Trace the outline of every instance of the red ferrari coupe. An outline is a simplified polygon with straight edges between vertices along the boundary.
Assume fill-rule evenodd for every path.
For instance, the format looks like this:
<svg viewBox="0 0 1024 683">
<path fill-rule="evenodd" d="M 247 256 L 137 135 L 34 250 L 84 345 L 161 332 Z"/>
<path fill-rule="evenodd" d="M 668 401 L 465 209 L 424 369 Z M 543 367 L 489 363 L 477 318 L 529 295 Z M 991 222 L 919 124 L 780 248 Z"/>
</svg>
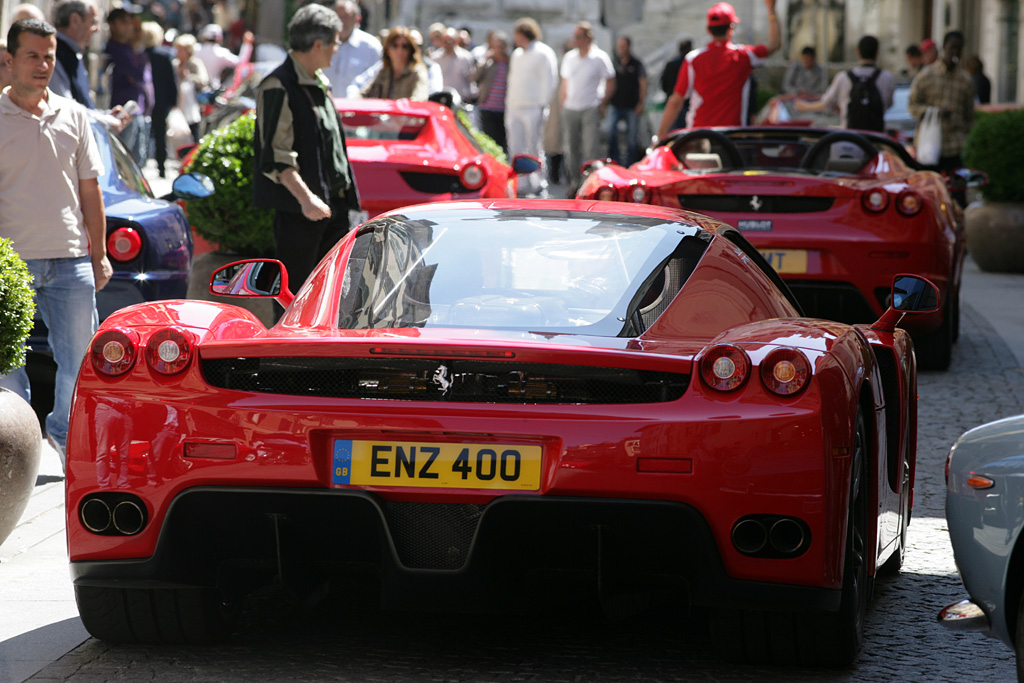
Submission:
<svg viewBox="0 0 1024 683">
<path fill-rule="evenodd" d="M 538 159 L 525 155 L 513 157 L 510 167 L 484 150 L 452 110 L 442 104 L 407 100 L 337 99 L 336 103 L 345 129 L 348 153 L 355 173 L 362 206 L 370 217 L 403 206 L 430 201 L 478 198 L 512 198 L 516 196 L 518 174 L 533 172 L 539 168 Z"/>
<path fill-rule="evenodd" d="M 907 334 L 894 326 L 907 312 L 935 310 L 938 292 L 922 277 L 895 278 L 890 309 L 870 327 L 804 318 L 783 281 L 738 231 L 705 216 L 674 209 L 585 201 L 480 200 L 422 205 L 384 214 L 346 235 L 293 296 L 282 264 L 272 260 L 240 261 L 214 273 L 211 291 L 223 295 L 275 297 L 288 308 L 277 325 L 267 330 L 251 313 L 232 305 L 191 300 L 144 303 L 111 314 L 99 329 L 78 380 L 68 442 L 66 500 L 69 553 L 80 615 L 93 636 L 115 642 L 206 642 L 227 636 L 244 592 L 277 580 L 300 592 L 336 578 L 347 590 L 366 581 L 387 607 L 536 610 L 565 595 L 590 595 L 610 610 L 642 594 L 656 603 L 709 607 L 713 639 L 724 655 L 740 659 L 842 664 L 857 654 L 873 578 L 883 565 L 901 565 L 912 504 L 916 433 L 916 366 Z"/>
<path fill-rule="evenodd" d="M 943 177 L 922 169 L 898 142 L 879 134 L 800 127 L 698 129 L 679 131 L 652 148 L 643 160 L 628 168 L 605 162 L 590 163 L 589 174 L 577 194 L 580 198 L 624 201 L 685 208 L 710 215 L 738 228 L 780 273 L 809 315 L 851 323 L 866 323 L 878 317 L 888 307 L 889 286 L 895 273 L 912 272 L 925 276 L 940 288 L 940 307 L 935 313 L 908 320 L 920 366 L 934 370 L 948 367 L 959 324 L 959 297 L 965 242 L 963 215 Z M 969 183 L 956 173 L 947 181 L 960 191 Z M 983 182 L 982 174 L 976 174 L 970 184 Z"/>
</svg>

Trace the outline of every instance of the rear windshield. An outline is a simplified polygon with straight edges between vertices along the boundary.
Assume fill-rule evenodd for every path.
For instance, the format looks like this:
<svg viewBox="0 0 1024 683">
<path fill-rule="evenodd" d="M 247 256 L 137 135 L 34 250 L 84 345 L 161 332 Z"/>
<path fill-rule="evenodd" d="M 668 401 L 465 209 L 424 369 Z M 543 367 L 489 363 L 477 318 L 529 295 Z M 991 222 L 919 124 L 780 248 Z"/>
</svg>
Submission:
<svg viewBox="0 0 1024 683">
<path fill-rule="evenodd" d="M 616 337 L 629 328 L 627 322 L 644 300 L 657 298 L 646 291 L 654 287 L 679 287 L 685 278 L 675 277 L 669 286 L 660 275 L 670 261 L 679 261 L 678 246 L 687 237 L 701 246 L 685 250 L 687 264 L 675 264 L 675 271 L 689 274 L 705 247 L 692 226 L 660 220 L 584 212 L 484 209 L 429 213 L 415 221 L 395 216 L 366 223 L 356 240 L 344 276 L 338 326 L 353 329 L 409 327 L 461 327 L 581 333 Z"/>
<path fill-rule="evenodd" d="M 380 112 L 344 112 L 340 113 L 347 138 L 352 139 L 381 140 L 411 140 L 417 137 L 427 122 L 427 118 L 418 116 L 398 115 Z"/>
</svg>

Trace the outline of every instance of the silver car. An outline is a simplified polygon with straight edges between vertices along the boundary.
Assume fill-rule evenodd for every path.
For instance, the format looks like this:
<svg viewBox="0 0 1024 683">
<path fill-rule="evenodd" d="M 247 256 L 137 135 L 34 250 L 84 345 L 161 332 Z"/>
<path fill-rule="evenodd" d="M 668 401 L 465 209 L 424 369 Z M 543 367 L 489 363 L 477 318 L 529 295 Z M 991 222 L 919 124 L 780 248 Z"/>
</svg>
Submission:
<svg viewBox="0 0 1024 683">
<path fill-rule="evenodd" d="M 939 612 L 938 619 L 944 626 L 958 630 L 977 630 L 1001 640 L 1014 649 L 1017 657 L 1018 681 L 1024 682 L 1024 543 L 1019 542 L 1024 521 L 1024 415 L 991 422 L 968 431 L 959 438 L 950 451 L 946 467 L 947 490 L 946 519 L 957 565 L 970 598 L 951 604 Z"/>
</svg>

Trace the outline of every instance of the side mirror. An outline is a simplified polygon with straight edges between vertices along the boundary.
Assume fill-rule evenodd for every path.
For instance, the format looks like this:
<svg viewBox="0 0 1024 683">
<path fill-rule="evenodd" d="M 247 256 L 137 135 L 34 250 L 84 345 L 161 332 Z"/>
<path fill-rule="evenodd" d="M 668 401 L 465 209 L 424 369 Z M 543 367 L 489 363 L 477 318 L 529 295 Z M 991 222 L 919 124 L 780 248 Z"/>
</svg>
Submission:
<svg viewBox="0 0 1024 683">
<path fill-rule="evenodd" d="M 172 194 L 175 198 L 191 200 L 202 199 L 211 196 L 215 191 L 214 184 L 210 178 L 200 173 L 190 172 L 177 177 L 172 184 Z"/>
<path fill-rule="evenodd" d="M 872 326 L 873 330 L 884 332 L 893 332 L 896 326 L 902 319 L 905 314 L 926 313 L 938 310 L 940 298 L 938 288 L 927 279 L 915 275 L 905 274 L 899 274 L 894 277 L 890 292 L 890 308 Z"/>
<path fill-rule="evenodd" d="M 209 289 L 210 293 L 221 296 L 263 298 L 280 296 L 288 291 L 287 271 L 281 261 L 266 259 L 253 259 L 229 264 L 220 268 L 212 274 Z"/>
<path fill-rule="evenodd" d="M 515 155 L 512 160 L 511 166 L 514 174 L 529 174 L 540 170 L 541 164 L 539 158 L 531 155 Z"/>
</svg>

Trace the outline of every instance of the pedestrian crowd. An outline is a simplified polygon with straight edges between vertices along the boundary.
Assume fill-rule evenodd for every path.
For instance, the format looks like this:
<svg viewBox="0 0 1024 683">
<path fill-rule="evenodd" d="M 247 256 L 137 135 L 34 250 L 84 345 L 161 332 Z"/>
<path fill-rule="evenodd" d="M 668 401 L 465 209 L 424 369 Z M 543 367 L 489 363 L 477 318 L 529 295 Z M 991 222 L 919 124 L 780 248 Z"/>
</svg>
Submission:
<svg viewBox="0 0 1024 683">
<path fill-rule="evenodd" d="M 254 205 L 274 211 L 274 243 L 294 282 L 301 283 L 320 258 L 350 227 L 350 213 L 359 209 L 358 191 L 347 155 L 344 130 L 329 95 L 422 100 L 441 94 L 450 102 L 473 104 L 473 122 L 511 156 L 525 153 L 541 159 L 542 170 L 520 178 L 520 194 L 541 197 L 564 176 L 574 194 L 584 162 L 605 156 L 627 165 L 642 156 L 641 123 L 649 93 L 647 71 L 629 35 L 617 35 L 611 55 L 599 46 L 594 25 L 581 20 L 556 55 L 533 17 L 516 20 L 510 34 L 494 29 L 477 45 L 468 27 L 430 24 L 426 40 L 416 27 L 393 26 L 376 35 L 366 32 L 367 10 L 354 0 L 306 1 L 288 22 L 288 55 L 260 81 L 256 101 Z M 75 373 L 97 323 L 95 294 L 112 276 L 105 250 L 103 203 L 97 180 L 103 170 L 89 121 L 98 121 L 117 134 L 141 166 L 151 158 L 164 176 L 169 140 L 199 140 L 210 93 L 237 86 L 254 58 L 255 38 L 242 1 L 239 16 L 228 17 L 222 0 L 147 0 L 117 5 L 102 18 L 93 0 L 57 0 L 49 18 L 31 2 L 14 7 L 6 42 L 0 41 L 0 235 L 11 240 L 35 277 L 33 286 L 58 367 L 54 411 L 47 419 L 47 433 L 62 454 Z M 719 1 L 707 11 L 705 44 L 682 38 L 658 80 L 666 99 L 657 137 L 680 128 L 748 125 L 755 99 L 754 70 L 783 45 L 775 0 L 763 0 L 768 14 L 768 39 L 764 44 L 744 45 L 732 42 L 740 18 L 731 4 Z M 988 103 L 992 87 L 977 56 L 964 59 L 964 34 L 951 30 L 938 46 L 931 38 L 907 48 L 900 78 L 911 79 L 908 111 L 921 122 L 934 113 L 942 130 L 935 171 L 958 169 L 976 103 Z M 798 111 L 829 111 L 839 115 L 841 127 L 884 131 L 884 111 L 891 105 L 898 76 L 878 66 L 879 40 L 864 35 L 857 44 L 858 65 L 839 71 L 829 83 L 814 46 L 804 47 L 783 78 L 782 89 Z M 28 395 L 27 376 L 22 369 L 0 379 L 0 384 Z M 103 20 L 108 38 L 101 52 L 91 48 Z"/>
</svg>

